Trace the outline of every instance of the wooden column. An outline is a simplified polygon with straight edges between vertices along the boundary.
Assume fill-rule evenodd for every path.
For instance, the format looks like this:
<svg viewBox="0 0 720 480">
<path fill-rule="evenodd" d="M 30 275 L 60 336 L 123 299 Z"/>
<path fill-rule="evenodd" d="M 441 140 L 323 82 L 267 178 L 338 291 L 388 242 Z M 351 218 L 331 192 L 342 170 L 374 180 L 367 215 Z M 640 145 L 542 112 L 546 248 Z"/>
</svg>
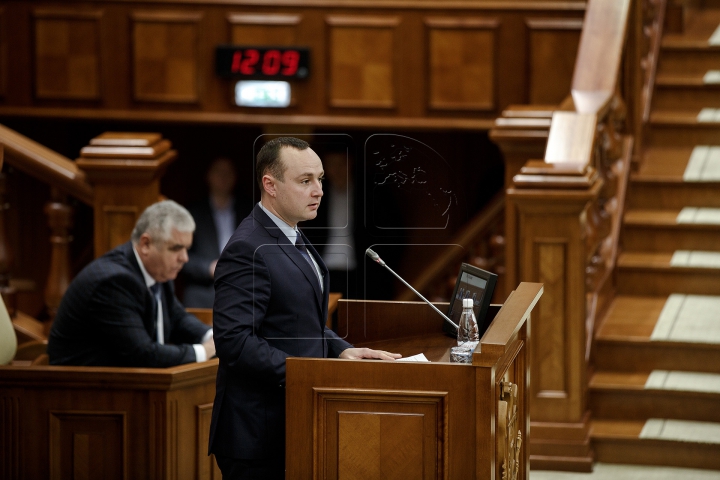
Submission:
<svg viewBox="0 0 720 480">
<path fill-rule="evenodd" d="M 531 437 L 530 444 L 531 468 L 561 470 L 591 471 L 593 458 L 589 437 L 590 416 L 587 405 L 586 314 L 586 279 L 588 266 L 592 264 L 600 223 L 595 218 L 596 203 L 605 183 L 592 165 L 593 145 L 596 122 L 594 115 L 557 115 L 552 122 L 572 138 L 580 140 L 574 149 L 563 150 L 564 143 L 557 136 L 555 143 L 551 129 L 545 161 L 529 161 L 514 178 L 514 185 L 507 191 L 508 207 L 517 212 L 514 226 L 518 276 L 523 280 L 543 283 L 545 291 L 533 320 L 533 333 L 530 348 L 531 383 L 530 387 Z M 560 160 L 552 164 L 554 157 Z"/>
<path fill-rule="evenodd" d="M 70 232 L 73 222 L 73 209 L 67 203 L 66 195 L 60 193 L 58 189 L 52 188 L 52 200 L 45 205 L 45 212 L 48 217 L 48 222 L 51 232 L 50 240 L 51 246 L 51 252 L 50 265 L 45 293 L 45 302 L 47 309 L 49 321 L 45 323 L 45 333 L 48 334 L 60 303 L 71 281 L 69 251 L 69 244 L 71 240 Z"/>
<path fill-rule="evenodd" d="M 165 139 L 158 133 L 141 133 L 107 132 L 89 141 L 91 143 L 82 149 L 76 164 L 86 172 L 88 181 L 94 186 L 94 245 L 96 257 L 129 240 L 133 228 L 139 216 L 146 207 L 160 200 L 160 180 L 167 167 L 176 157 L 176 151 L 172 150 L 170 141 Z"/>
<path fill-rule="evenodd" d="M 512 106 L 504 111 L 502 116 L 497 119 L 489 135 L 492 140 L 497 143 L 502 152 L 505 166 L 504 186 L 505 190 L 512 186 L 513 178 L 527 161 L 534 158 L 542 158 L 545 151 L 549 132 L 552 113 L 552 107 L 531 106 Z M 505 210 L 505 244 L 503 288 L 504 292 L 511 292 L 519 282 L 519 275 L 517 261 L 517 248 L 515 241 L 517 234 L 514 229 L 517 222 L 517 213 L 510 203 L 506 201 Z"/>
</svg>

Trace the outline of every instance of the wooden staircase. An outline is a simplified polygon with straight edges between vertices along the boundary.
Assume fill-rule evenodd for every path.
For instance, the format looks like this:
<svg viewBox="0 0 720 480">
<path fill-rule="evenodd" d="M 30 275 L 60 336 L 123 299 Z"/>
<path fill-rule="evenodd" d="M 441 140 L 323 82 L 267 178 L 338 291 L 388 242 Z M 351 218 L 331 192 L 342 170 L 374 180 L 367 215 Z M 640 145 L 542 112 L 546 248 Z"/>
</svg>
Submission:
<svg viewBox="0 0 720 480">
<path fill-rule="evenodd" d="M 683 33 L 666 33 L 662 41 L 650 119 L 644 138 L 642 159 L 631 179 L 623 227 L 622 250 L 617 267 L 617 295 L 596 332 L 592 354 L 595 372 L 590 376 L 589 403 L 593 418 L 591 432 L 597 461 L 612 463 L 655 464 L 720 470 L 720 307 L 720 272 L 720 112 L 715 119 L 709 109 L 720 109 L 720 71 L 720 45 L 709 45 L 709 40 L 720 24 L 720 2 L 704 2 L 713 8 L 686 9 Z"/>
</svg>

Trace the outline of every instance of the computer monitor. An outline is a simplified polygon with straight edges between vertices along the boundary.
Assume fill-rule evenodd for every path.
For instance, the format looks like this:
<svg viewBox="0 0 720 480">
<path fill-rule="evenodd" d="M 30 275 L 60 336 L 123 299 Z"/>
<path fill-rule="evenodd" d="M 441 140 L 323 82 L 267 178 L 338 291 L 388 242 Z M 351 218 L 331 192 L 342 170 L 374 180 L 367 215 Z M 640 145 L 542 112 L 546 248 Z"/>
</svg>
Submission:
<svg viewBox="0 0 720 480">
<path fill-rule="evenodd" d="M 489 325 L 485 318 L 497 280 L 497 275 L 466 263 L 462 263 L 450 302 L 447 315 L 454 323 L 459 324 L 460 317 L 463 309 L 462 300 L 466 298 L 473 298 L 474 311 L 478 325 L 479 332 L 481 339 Z M 451 324 L 443 321 L 443 331 L 450 336 L 457 337 L 457 330 Z"/>
</svg>

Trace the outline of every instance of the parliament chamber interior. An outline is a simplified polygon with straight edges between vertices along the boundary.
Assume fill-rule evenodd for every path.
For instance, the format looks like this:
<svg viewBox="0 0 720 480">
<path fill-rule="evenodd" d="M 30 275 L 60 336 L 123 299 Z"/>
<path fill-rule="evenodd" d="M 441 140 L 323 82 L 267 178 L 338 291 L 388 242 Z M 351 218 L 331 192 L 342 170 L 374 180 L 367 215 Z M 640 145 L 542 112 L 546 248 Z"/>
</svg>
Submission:
<svg viewBox="0 0 720 480">
<path fill-rule="evenodd" d="M 204 176 L 215 158 L 231 159 L 237 180 L 232 193 L 244 217 L 260 199 L 254 160 L 264 141 L 286 135 L 305 139 L 325 162 L 340 153 L 356 264 L 353 292 L 330 292 L 327 325 L 354 345 L 428 357 L 428 363 L 289 358 L 287 366 L 286 479 L 531 479 L 531 471 L 591 473 L 599 463 L 684 468 L 720 475 L 720 152 L 720 0 L 167 0 L 5 0 L 0 7 L 0 294 L 0 479 L 221 479 L 221 473 L 208 447 L 218 359 L 158 369 L 49 365 L 46 350 L 49 331 L 69 283 L 91 261 L 127 241 L 142 210 L 164 198 L 190 207 L 209 196 Z M 369 246 L 439 310 L 447 311 L 463 263 L 497 274 L 486 330 L 468 366 L 449 362 L 451 338 L 443 332 L 443 319 L 403 283 L 363 254 Z M 212 326 L 212 308 L 187 308 L 205 323 Z M 300 226 L 310 239 L 321 231 L 309 222 Z M 175 285 L 181 296 L 189 283 L 181 273 Z"/>
</svg>

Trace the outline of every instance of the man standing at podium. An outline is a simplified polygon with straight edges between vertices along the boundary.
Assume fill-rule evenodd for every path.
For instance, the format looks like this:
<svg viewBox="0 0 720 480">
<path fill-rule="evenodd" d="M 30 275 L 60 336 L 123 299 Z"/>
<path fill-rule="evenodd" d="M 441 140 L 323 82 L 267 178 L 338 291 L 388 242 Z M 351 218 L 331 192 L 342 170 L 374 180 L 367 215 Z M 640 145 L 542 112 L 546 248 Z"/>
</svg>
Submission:
<svg viewBox="0 0 720 480">
<path fill-rule="evenodd" d="M 392 360 L 401 356 L 381 351 L 353 347 L 325 326 L 327 317 L 329 278 L 328 271 L 319 254 L 297 227 L 298 222 L 315 219 L 322 197 L 323 166 L 320 159 L 305 141 L 289 137 L 281 137 L 268 141 L 257 154 L 256 179 L 261 190 L 261 200 L 243 221 L 230 239 L 217 264 L 215 272 L 214 334 L 219 364 L 208 451 L 214 454 L 225 479 L 254 479 L 263 480 L 284 479 L 285 445 L 285 361 L 288 356 L 349 359 L 370 358 Z"/>
</svg>

